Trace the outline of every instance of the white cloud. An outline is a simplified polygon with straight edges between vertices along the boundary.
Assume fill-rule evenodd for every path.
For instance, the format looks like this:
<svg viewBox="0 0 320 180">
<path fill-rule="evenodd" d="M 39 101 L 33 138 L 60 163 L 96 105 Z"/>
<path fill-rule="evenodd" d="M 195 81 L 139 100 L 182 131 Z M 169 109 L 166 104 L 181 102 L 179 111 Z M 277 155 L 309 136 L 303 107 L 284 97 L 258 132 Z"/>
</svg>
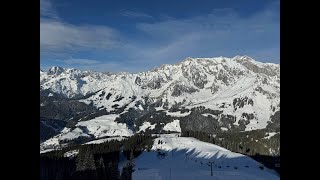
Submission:
<svg viewBox="0 0 320 180">
<path fill-rule="evenodd" d="M 115 30 L 111 28 L 105 26 L 85 25 L 75 25 L 63 22 L 57 20 L 45 19 L 40 19 L 40 47 L 41 53 L 48 54 L 58 54 L 77 52 L 84 50 L 103 50 L 113 48 L 119 45 L 120 41 L 120 37 L 119 33 Z"/>
<path fill-rule="evenodd" d="M 72 24 L 65 22 L 59 17 L 55 7 L 51 0 L 40 0 L 40 16 L 41 14 L 40 23 L 40 55 L 46 59 L 42 67 L 47 68 L 50 64 L 54 64 L 55 61 L 66 67 L 82 67 L 90 69 L 108 70 L 108 67 L 114 67 L 118 65 L 115 63 L 104 63 L 96 60 L 88 59 L 74 59 L 76 58 L 64 59 L 74 55 L 80 55 L 77 53 L 85 52 L 94 54 L 94 52 L 105 52 L 121 45 L 121 36 L 118 31 L 112 28 L 105 26 L 90 25 L 86 24 L 78 25 Z M 51 60 L 57 58 L 57 57 L 64 60 Z"/>
<path fill-rule="evenodd" d="M 90 65 L 102 63 L 100 61 L 88 59 L 75 59 L 71 58 L 73 59 L 60 60 L 56 60 L 56 61 L 61 62 L 65 64 L 72 65 Z"/>
<path fill-rule="evenodd" d="M 120 63 L 116 62 L 112 62 L 108 63 L 102 63 L 91 65 L 87 65 L 81 66 L 81 69 L 86 70 L 90 70 L 104 72 L 127 72 L 129 71 L 125 64 Z"/>
<path fill-rule="evenodd" d="M 66 68 L 74 68 L 82 70 L 89 70 L 101 72 L 115 72 L 113 73 L 120 72 L 132 72 L 133 69 L 129 67 L 130 68 L 127 67 L 125 63 L 119 62 L 105 62 L 92 60 L 88 60 L 91 62 L 74 62 L 67 60 L 53 60 L 53 62 L 56 61 L 60 62 L 59 65 L 53 64 L 40 64 L 40 69 L 44 71 L 48 71 L 52 66 L 60 66 Z"/>
<path fill-rule="evenodd" d="M 58 17 L 57 13 L 50 0 L 40 0 L 40 14 L 45 17 L 54 19 L 58 19 Z"/>
<path fill-rule="evenodd" d="M 189 56 L 194 57 L 233 56 L 239 54 L 246 54 L 251 55 L 258 60 L 265 60 L 277 62 L 279 58 L 280 32 L 279 13 L 277 9 L 270 9 L 245 17 L 240 16 L 231 9 L 221 9 L 212 11 L 212 13 L 186 19 L 169 19 L 161 22 L 151 23 L 141 23 L 137 25 L 137 28 L 148 35 L 154 42 L 150 42 L 149 46 L 142 47 L 138 42 L 135 46 L 136 53 L 140 54 L 139 62 L 144 60 L 147 63 L 161 63 L 169 63 L 173 61 L 178 61 Z"/>
<path fill-rule="evenodd" d="M 123 11 L 121 14 L 122 16 L 134 18 L 153 18 L 151 15 L 144 13 L 139 12 L 127 11 Z"/>
</svg>

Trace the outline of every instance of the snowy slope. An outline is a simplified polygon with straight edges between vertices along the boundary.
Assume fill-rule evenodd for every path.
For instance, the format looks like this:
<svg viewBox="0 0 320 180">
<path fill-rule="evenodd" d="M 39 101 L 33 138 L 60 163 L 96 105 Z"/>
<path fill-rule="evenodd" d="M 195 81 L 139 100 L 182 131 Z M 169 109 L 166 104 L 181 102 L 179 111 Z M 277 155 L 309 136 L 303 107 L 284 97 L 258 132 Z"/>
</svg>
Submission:
<svg viewBox="0 0 320 180">
<path fill-rule="evenodd" d="M 114 121 L 117 116 L 118 115 L 110 114 L 112 115 L 107 115 L 98 117 L 94 119 L 87 121 L 80 122 L 75 126 L 84 127 L 87 129 L 87 134 L 91 134 L 92 135 L 96 138 L 100 138 L 106 136 L 129 136 L 133 135 L 133 132 L 129 129 L 128 128 L 126 124 L 114 122 Z"/>
<path fill-rule="evenodd" d="M 180 124 L 179 120 L 173 120 L 173 122 L 169 123 L 166 124 L 163 128 L 163 130 L 168 131 L 177 132 L 181 132 Z"/>
<path fill-rule="evenodd" d="M 230 151 L 215 145 L 203 142 L 193 138 L 179 137 L 173 134 L 168 135 L 163 135 L 159 138 L 155 139 L 152 149 L 155 151 L 146 152 L 148 151 L 143 152 L 134 162 L 134 167 L 133 180 L 155 179 L 176 179 L 193 180 L 197 179 L 201 180 L 210 179 L 238 179 L 251 180 L 264 179 L 268 180 L 275 179 L 280 179 L 278 175 L 272 170 L 265 168 L 262 171 L 259 167 L 262 165 L 249 157 L 236 153 Z M 211 171 L 208 162 L 213 162 L 213 177 L 210 176 Z M 166 155 L 158 155 L 158 151 Z M 162 140 L 162 145 L 157 143 Z"/>
<path fill-rule="evenodd" d="M 155 124 L 151 125 L 151 123 L 149 122 L 144 122 L 139 128 L 138 134 L 140 132 L 146 131 L 146 129 L 154 129 L 155 128 Z"/>
<path fill-rule="evenodd" d="M 107 115 L 101 116 L 91 120 L 87 121 L 80 122 L 76 124 L 74 129 L 68 128 L 64 128 L 61 133 L 51 138 L 40 144 L 40 152 L 41 152 L 47 149 L 57 149 L 61 148 L 61 145 L 80 138 L 91 139 L 106 137 L 117 137 L 113 139 L 121 139 L 121 137 L 125 137 L 133 135 L 132 130 L 128 129 L 127 125 L 122 123 L 118 123 L 113 120 L 119 115 L 110 114 L 112 115 Z M 90 143 L 102 143 L 111 139 L 106 140 L 100 139 L 95 142 L 91 141 Z"/>
<path fill-rule="evenodd" d="M 121 141 L 125 139 L 125 137 L 113 137 L 109 138 L 106 138 L 95 140 L 85 143 L 86 144 L 99 144 L 114 140 Z"/>
</svg>

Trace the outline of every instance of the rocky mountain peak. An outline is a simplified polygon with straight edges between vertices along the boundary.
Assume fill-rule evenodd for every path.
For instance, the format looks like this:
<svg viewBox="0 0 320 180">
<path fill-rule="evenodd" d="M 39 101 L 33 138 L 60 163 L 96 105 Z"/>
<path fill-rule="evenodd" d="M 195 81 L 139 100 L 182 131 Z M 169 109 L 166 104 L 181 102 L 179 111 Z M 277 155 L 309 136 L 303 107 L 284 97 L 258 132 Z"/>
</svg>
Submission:
<svg viewBox="0 0 320 180">
<path fill-rule="evenodd" d="M 64 72 L 66 70 L 64 68 L 55 66 L 53 67 L 51 67 L 48 71 L 48 75 L 58 75 Z"/>
</svg>

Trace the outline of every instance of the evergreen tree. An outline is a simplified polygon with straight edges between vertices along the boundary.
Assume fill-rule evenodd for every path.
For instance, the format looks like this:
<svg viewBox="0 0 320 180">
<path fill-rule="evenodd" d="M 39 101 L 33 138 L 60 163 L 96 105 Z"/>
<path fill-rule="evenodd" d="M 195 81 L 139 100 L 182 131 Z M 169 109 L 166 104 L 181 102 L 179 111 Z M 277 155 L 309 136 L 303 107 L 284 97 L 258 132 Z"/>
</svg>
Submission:
<svg viewBox="0 0 320 180">
<path fill-rule="evenodd" d="M 104 163 L 104 161 L 102 157 L 100 157 L 100 160 L 99 158 L 97 165 L 98 163 L 98 174 L 99 180 L 103 180 L 107 179 L 106 169 Z"/>
<path fill-rule="evenodd" d="M 88 146 L 84 148 L 80 148 L 76 161 L 76 170 L 79 171 L 91 170 L 95 170 L 96 168 L 94 161 L 94 157 L 91 150 L 90 146 Z"/>
<path fill-rule="evenodd" d="M 131 163 L 130 163 L 125 166 L 123 168 L 121 175 L 121 180 L 131 180 L 132 178 L 133 167 Z"/>
<path fill-rule="evenodd" d="M 85 154 L 86 152 L 84 148 L 80 148 L 79 151 L 79 152 L 76 159 L 76 171 L 84 171 L 85 169 Z"/>
<path fill-rule="evenodd" d="M 93 154 L 91 150 L 91 148 L 92 147 L 88 146 L 85 158 L 86 160 L 86 169 L 91 170 L 96 170 L 96 168 Z"/>
</svg>

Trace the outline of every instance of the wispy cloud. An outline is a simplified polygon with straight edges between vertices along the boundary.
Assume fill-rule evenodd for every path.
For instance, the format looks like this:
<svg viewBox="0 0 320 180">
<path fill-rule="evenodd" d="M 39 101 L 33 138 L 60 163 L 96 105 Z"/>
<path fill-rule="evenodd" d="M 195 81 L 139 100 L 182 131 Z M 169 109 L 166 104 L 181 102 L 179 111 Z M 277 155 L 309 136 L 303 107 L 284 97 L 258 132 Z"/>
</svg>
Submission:
<svg viewBox="0 0 320 180">
<path fill-rule="evenodd" d="M 40 0 L 40 15 L 43 17 L 45 17 L 53 19 L 58 19 L 58 17 L 57 12 L 53 6 L 52 2 L 49 0 Z"/>
<path fill-rule="evenodd" d="M 280 33 L 279 13 L 276 8 L 270 8 L 247 17 L 243 17 L 239 15 L 233 9 L 218 9 L 212 11 L 212 13 L 186 19 L 170 19 L 165 21 L 153 23 L 143 23 L 137 24 L 137 28 L 149 36 L 153 40 L 157 42 L 150 42 L 149 47 L 139 48 L 140 44 L 137 42 L 136 51 L 141 57 L 136 61 L 143 61 L 145 58 L 145 63 L 153 61 L 154 64 L 158 62 L 166 63 L 167 62 L 178 61 L 189 56 L 193 57 L 234 56 L 238 54 L 246 54 L 251 55 L 258 60 L 266 60 L 276 62 L 279 60 L 280 54 L 279 46 L 280 46 Z"/>
<path fill-rule="evenodd" d="M 123 16 L 133 18 L 152 18 L 154 17 L 150 15 L 145 13 L 140 12 L 136 12 L 124 10 L 121 12 L 122 17 Z"/>
<path fill-rule="evenodd" d="M 81 64 L 75 63 L 71 63 L 70 61 L 60 60 L 59 61 L 58 60 L 59 64 L 58 66 L 61 66 L 65 68 L 74 68 L 82 70 L 88 70 L 104 72 L 115 72 L 113 73 L 120 72 L 130 72 L 135 71 L 140 68 L 134 68 L 126 66 L 126 64 L 121 62 L 100 62 L 100 61 L 89 63 L 79 63 Z M 57 65 L 40 64 L 41 70 L 46 71 L 52 67 Z"/>
<path fill-rule="evenodd" d="M 67 54 L 78 52 L 84 50 L 88 51 L 99 50 L 103 50 L 113 48 L 119 45 L 120 41 L 120 37 L 119 33 L 115 30 L 106 26 L 86 25 L 75 25 L 56 20 L 48 19 L 40 19 L 40 43 L 41 53 L 48 54 L 58 54 L 69 53 Z"/>
<path fill-rule="evenodd" d="M 88 59 L 75 59 L 71 58 L 73 59 L 57 60 L 54 61 L 65 63 L 63 64 L 74 65 L 92 65 L 101 63 L 100 61 Z"/>
<path fill-rule="evenodd" d="M 78 53 L 86 51 L 87 52 L 102 51 L 109 50 L 121 44 L 121 37 L 118 31 L 114 29 L 107 26 L 84 24 L 74 24 L 68 23 L 58 16 L 58 12 L 56 11 L 55 4 L 50 0 L 40 0 L 40 54 L 51 59 L 54 57 L 66 58 Z M 69 61 L 69 63 L 77 61 Z M 86 61 L 82 61 L 82 64 Z"/>
<path fill-rule="evenodd" d="M 89 65 L 85 65 L 78 67 L 83 70 L 88 70 L 104 72 L 132 72 L 132 69 L 129 67 L 125 65 L 127 64 L 120 62 L 104 62 L 102 63 Z"/>
</svg>

